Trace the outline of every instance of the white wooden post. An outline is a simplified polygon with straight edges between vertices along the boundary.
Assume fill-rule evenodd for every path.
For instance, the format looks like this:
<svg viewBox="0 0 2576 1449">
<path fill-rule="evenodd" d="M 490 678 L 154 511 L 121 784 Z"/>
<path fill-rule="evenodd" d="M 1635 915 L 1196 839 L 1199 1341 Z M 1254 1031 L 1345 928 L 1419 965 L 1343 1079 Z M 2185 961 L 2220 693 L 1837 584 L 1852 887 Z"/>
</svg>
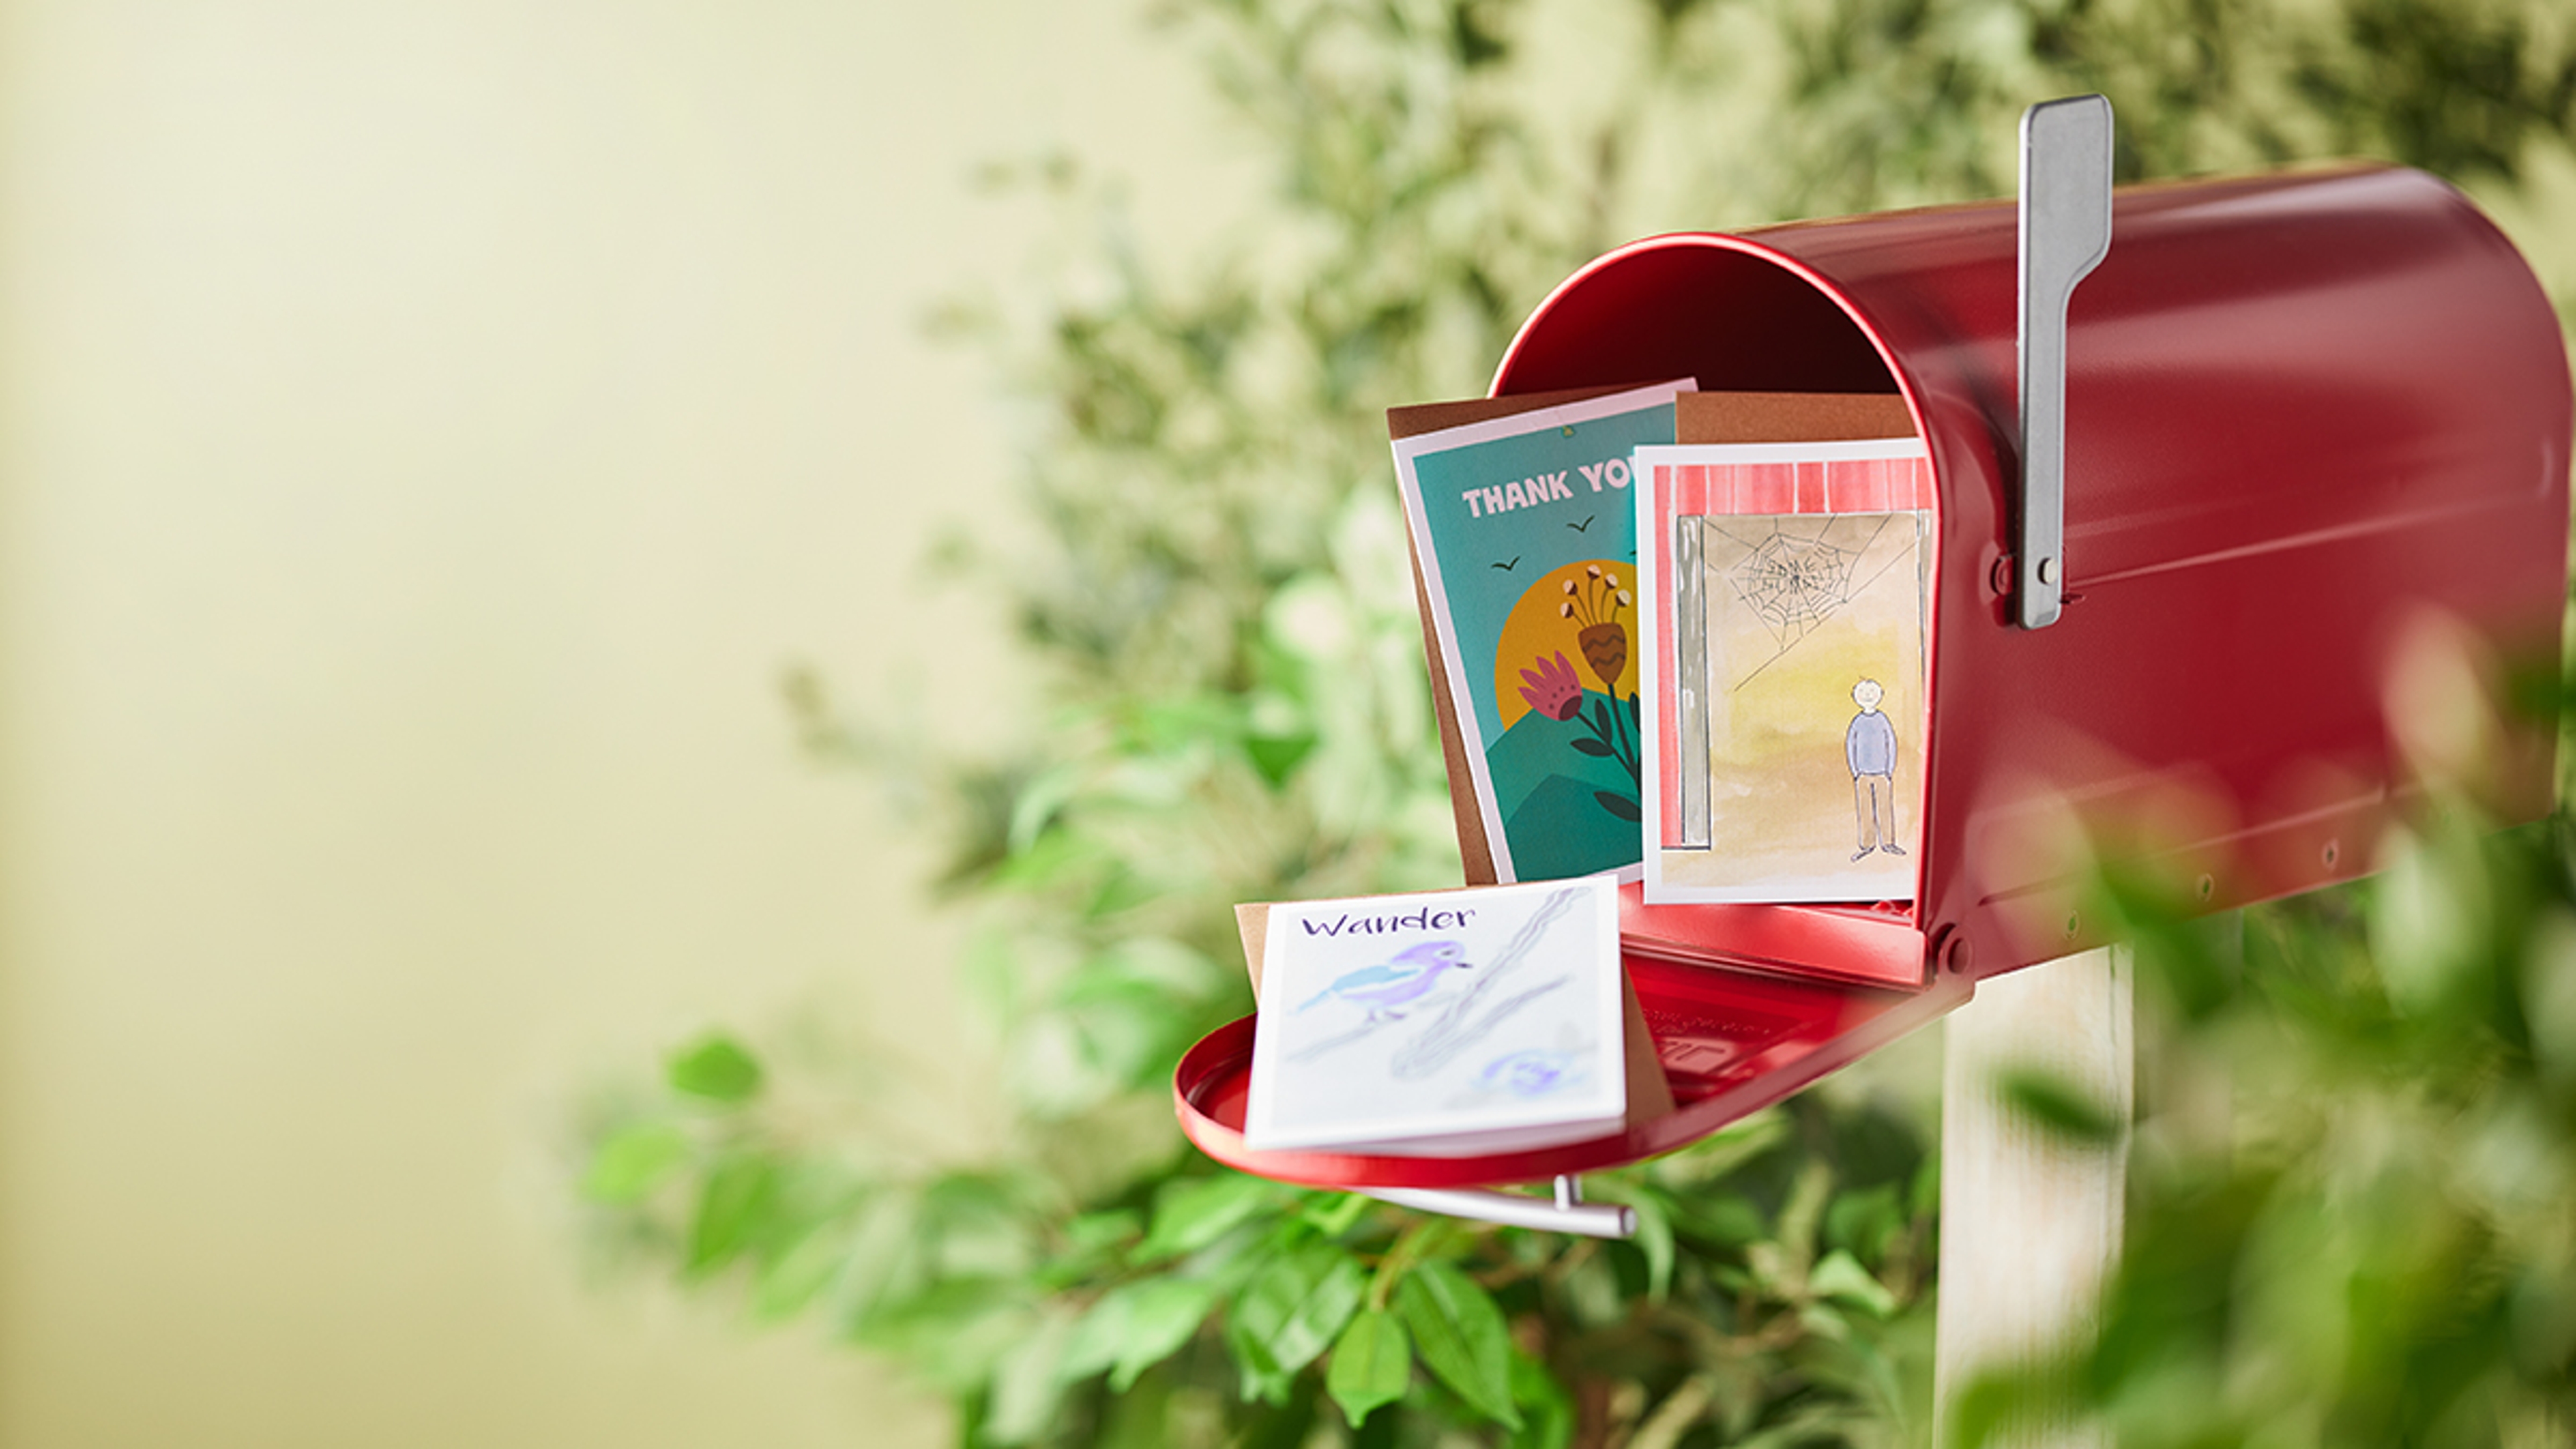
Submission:
<svg viewBox="0 0 2576 1449">
<path fill-rule="evenodd" d="M 2135 1064 L 2131 955 L 2116 946 L 2040 964 L 1979 983 L 1975 998 L 1946 1019 L 1935 1407 L 1945 1441 L 1956 1396 L 1986 1367 L 2004 1365 L 2053 1344 L 2093 1312 L 2120 1247 L 2127 1157 L 2126 1133 L 2109 1151 L 2071 1148 L 2007 1107 L 1996 1090 L 1997 1073 L 2023 1067 L 2042 1069 L 2101 1104 L 2125 1125 L 2133 1117 Z M 2088 1447 L 2106 1442 L 2097 1433 L 2072 1424 L 2052 1426 L 2016 1444 Z"/>
</svg>

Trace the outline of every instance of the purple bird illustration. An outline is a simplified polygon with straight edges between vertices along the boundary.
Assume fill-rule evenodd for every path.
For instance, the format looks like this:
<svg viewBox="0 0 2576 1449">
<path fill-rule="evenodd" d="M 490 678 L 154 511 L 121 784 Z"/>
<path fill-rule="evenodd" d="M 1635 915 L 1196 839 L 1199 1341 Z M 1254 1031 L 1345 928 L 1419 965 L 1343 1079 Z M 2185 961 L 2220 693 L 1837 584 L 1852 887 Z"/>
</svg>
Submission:
<svg viewBox="0 0 2576 1449">
<path fill-rule="evenodd" d="M 1340 976 L 1295 1010 L 1300 1014 L 1330 999 L 1349 1000 L 1365 1007 L 1371 1019 L 1403 1015 L 1399 1009 L 1429 993 L 1450 969 L 1469 969 L 1462 943 L 1446 940 L 1415 945 L 1382 963 L 1359 968 Z"/>
</svg>

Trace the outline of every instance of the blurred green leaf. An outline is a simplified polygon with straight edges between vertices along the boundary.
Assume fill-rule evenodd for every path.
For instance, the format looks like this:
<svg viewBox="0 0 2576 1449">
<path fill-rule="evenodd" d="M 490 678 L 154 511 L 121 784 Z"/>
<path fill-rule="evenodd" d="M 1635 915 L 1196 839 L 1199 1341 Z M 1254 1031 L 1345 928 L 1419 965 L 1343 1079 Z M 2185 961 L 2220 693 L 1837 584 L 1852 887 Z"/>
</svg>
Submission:
<svg viewBox="0 0 2576 1449">
<path fill-rule="evenodd" d="M 1288 1403 L 1295 1376 L 1294 1372 L 1282 1368 L 1270 1351 L 1269 1345 L 1238 1319 L 1229 1319 L 1225 1331 L 1225 1341 L 1237 1375 L 1240 1397 L 1245 1403 L 1259 1402 L 1276 1407 Z"/>
<path fill-rule="evenodd" d="M 1027 1297 L 1018 1285 L 1007 1280 L 959 1278 L 935 1282 L 872 1315 L 859 1341 L 902 1356 L 935 1385 L 956 1392 L 983 1389 L 1005 1357 L 1021 1346 L 1036 1326 Z"/>
<path fill-rule="evenodd" d="M 1864 1261 L 1875 1261 L 1885 1253 L 1890 1242 L 1906 1223 L 1898 1202 L 1899 1184 L 1889 1183 L 1865 1190 L 1844 1192 L 1828 1206 L 1823 1237 L 1828 1245 L 1845 1249 Z"/>
<path fill-rule="evenodd" d="M 663 1183 L 689 1159 L 691 1148 L 686 1132 L 675 1124 L 655 1120 L 627 1125 L 595 1147 L 582 1184 L 583 1193 L 595 1201 L 617 1204 L 631 1203 L 646 1196 Z"/>
<path fill-rule="evenodd" d="M 1647 1269 L 1647 1296 L 1651 1302 L 1662 1303 L 1669 1294 L 1676 1255 L 1676 1240 L 1669 1214 L 1660 1194 L 1640 1189 L 1632 1194 L 1631 1201 L 1637 1216 L 1637 1230 L 1634 1242 L 1645 1258 Z"/>
<path fill-rule="evenodd" d="M 1510 1449 L 1570 1449 L 1578 1426 L 1578 1417 L 1572 1397 L 1545 1365 L 1515 1350 L 1511 1358 L 1510 1381 L 1512 1401 L 1520 1409 L 1523 1423 L 1509 1437 Z"/>
<path fill-rule="evenodd" d="M 885 1190 L 858 1208 L 844 1259 L 828 1291 L 838 1326 L 847 1336 L 862 1336 L 879 1311 L 912 1292 L 927 1260 L 917 1237 L 918 1201 L 909 1193 Z"/>
<path fill-rule="evenodd" d="M 1377 1407 L 1403 1399 L 1412 1384 L 1412 1343 L 1402 1321 L 1392 1312 L 1365 1307 L 1351 1317 L 1334 1346 L 1326 1380 L 1328 1392 L 1353 1426 L 1363 1423 Z"/>
<path fill-rule="evenodd" d="M 1112 1390 L 1125 1393 L 1142 1373 L 1186 1344 L 1212 1312 L 1217 1294 L 1209 1284 L 1193 1280 L 1161 1277 L 1138 1280 L 1119 1286 L 1102 1297 L 1082 1319 L 1065 1357 L 1064 1372 L 1077 1377 L 1109 1367 Z"/>
<path fill-rule="evenodd" d="M 1029 1207 L 1018 1199 L 1009 1178 L 978 1172 L 955 1172 L 937 1177 L 923 1189 L 915 1224 L 922 1243 L 941 1272 L 960 1277 L 1015 1277 L 1033 1270 L 1041 1259 L 1040 1245 Z"/>
<path fill-rule="evenodd" d="M 1358 1307 L 1368 1280 L 1362 1267 L 1346 1250 L 1326 1240 L 1310 1239 L 1276 1257 L 1244 1287 L 1233 1307 L 1230 1325 L 1242 1339 L 1259 1345 L 1267 1368 L 1280 1375 L 1292 1375 L 1326 1350 Z"/>
<path fill-rule="evenodd" d="M 1022 1445 L 1041 1439 L 1053 1421 L 1064 1397 L 1063 1378 L 1058 1369 L 1073 1330 L 1072 1316 L 1062 1313 L 1043 1314 L 1034 1328 L 1000 1358 L 995 1367 L 987 1417 L 981 1427 L 981 1440 L 996 1445 Z"/>
<path fill-rule="evenodd" d="M 1245 753 L 1263 779 L 1274 787 L 1283 786 L 1291 774 L 1313 753 L 1319 741 L 1315 734 L 1305 733 L 1291 736 L 1247 736 L 1244 742 Z"/>
<path fill-rule="evenodd" d="M 1070 764 L 1036 775 L 1024 783 L 1013 805 L 1008 831 L 1008 847 L 1013 856 L 1025 856 L 1036 847 L 1044 833 L 1070 801 L 1076 798 L 1083 781 L 1081 768 Z"/>
<path fill-rule="evenodd" d="M 1762 1156 L 1775 1152 L 1788 1142 L 1792 1131 L 1788 1115 L 1776 1109 L 1767 1109 L 1727 1125 L 1701 1141 L 1654 1164 L 1655 1179 L 1671 1185 L 1713 1183 L 1726 1179 Z"/>
<path fill-rule="evenodd" d="M 1633 1184 L 1612 1178 L 1596 1184 L 1593 1195 L 1602 1201 L 1624 1203 L 1636 1216 L 1636 1231 L 1630 1242 L 1643 1258 L 1646 1277 L 1646 1295 L 1650 1302 L 1662 1303 L 1669 1293 L 1677 1249 L 1673 1214 L 1663 1194 L 1643 1184 Z"/>
<path fill-rule="evenodd" d="M 675 1053 L 666 1064 L 666 1078 L 673 1091 L 729 1105 L 749 1102 L 758 1094 L 763 1083 L 763 1070 L 751 1053 L 730 1037 L 712 1034 Z"/>
<path fill-rule="evenodd" d="M 1926 1218 L 1937 1214 L 1941 1200 L 1942 1179 L 1940 1154 L 1936 1152 L 1928 1155 L 1913 1177 L 1907 1193 L 1907 1209 L 1915 1218 Z"/>
<path fill-rule="evenodd" d="M 846 1265 L 850 1245 L 845 1232 L 819 1228 L 805 1233 L 763 1266 L 753 1297 L 753 1316 L 768 1322 L 786 1318 L 804 1310 L 830 1286 Z"/>
<path fill-rule="evenodd" d="M 1194 1335 L 1213 1307 L 1215 1294 L 1208 1285 L 1181 1280 L 1155 1280 L 1139 1286 L 1129 1309 L 1124 1338 L 1111 1372 L 1110 1385 L 1121 1393 L 1131 1387 L 1142 1372 L 1175 1352 Z"/>
<path fill-rule="evenodd" d="M 1865 1309 L 1881 1318 L 1891 1316 L 1899 1307 L 1894 1295 L 1882 1284 L 1848 1251 L 1837 1249 L 1820 1260 L 1810 1272 L 1807 1287 L 1817 1296 L 1837 1299 Z"/>
<path fill-rule="evenodd" d="M 1158 1192 L 1151 1230 L 1133 1256 L 1142 1264 L 1200 1250 L 1252 1218 L 1273 1202 L 1278 1190 L 1260 1179 L 1224 1170 L 1213 1176 L 1166 1182 Z"/>
<path fill-rule="evenodd" d="M 1139 1085 L 1166 1075 L 1171 1062 L 1187 1044 L 1192 1017 L 1164 988 L 1138 982 L 1086 980 L 1079 988 L 1066 992 L 1059 1004 L 1078 1041 L 1086 1064 L 1124 1085 Z"/>
<path fill-rule="evenodd" d="M 1065 1223 L 1063 1229 L 1067 1253 L 1077 1257 L 1115 1248 L 1142 1235 L 1143 1221 L 1138 1213 L 1124 1208 L 1079 1214 Z"/>
<path fill-rule="evenodd" d="M 1687 1237 L 1696 1247 L 1718 1250 L 1737 1249 L 1763 1238 L 1767 1227 L 1755 1205 L 1741 1196 L 1726 1194 L 1712 1196 L 1706 1201 L 1692 1202 L 1688 1196 L 1668 1203 L 1668 1215 L 1678 1234 Z"/>
<path fill-rule="evenodd" d="M 2122 1140 L 2126 1125 L 2087 1092 L 2045 1068 L 2012 1068 L 1999 1074 L 1997 1085 L 2006 1103 L 2017 1112 L 2068 1143 L 2096 1149 L 2112 1148 Z"/>
<path fill-rule="evenodd" d="M 687 1269 L 693 1273 L 706 1273 L 728 1262 L 774 1225 L 777 1177 L 775 1167 L 765 1159 L 735 1156 L 721 1161 L 707 1177 L 702 1188 L 690 1231 Z"/>
<path fill-rule="evenodd" d="M 1326 1237 L 1338 1238 L 1353 1227 L 1368 1211 L 1373 1204 L 1371 1199 L 1359 1193 L 1330 1193 L 1315 1195 L 1301 1211 L 1301 1218 Z"/>
<path fill-rule="evenodd" d="M 1487 1291 L 1449 1264 L 1434 1262 L 1417 1265 L 1396 1288 L 1394 1298 L 1423 1361 L 1441 1381 L 1485 1417 L 1517 1429 L 1522 1421 L 1510 1398 L 1509 1342 L 1503 1317 Z"/>
</svg>

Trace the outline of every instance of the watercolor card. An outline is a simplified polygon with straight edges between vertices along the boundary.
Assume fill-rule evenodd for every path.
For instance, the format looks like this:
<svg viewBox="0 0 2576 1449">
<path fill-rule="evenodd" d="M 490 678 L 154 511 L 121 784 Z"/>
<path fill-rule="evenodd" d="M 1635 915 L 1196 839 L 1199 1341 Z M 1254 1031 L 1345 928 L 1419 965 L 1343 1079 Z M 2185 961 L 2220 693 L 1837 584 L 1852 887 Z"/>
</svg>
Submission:
<svg viewBox="0 0 2576 1449">
<path fill-rule="evenodd" d="M 1921 816 L 1931 471 L 1919 439 L 1642 447 L 1636 457 L 1643 563 L 1647 791 L 1646 899 L 1655 902 L 1877 902 L 1914 898 Z"/>
<path fill-rule="evenodd" d="M 1640 721 L 1635 532 L 1631 453 L 1638 446 L 1673 442 L 1675 398 L 1694 386 L 1687 380 L 1611 393 L 1395 439 L 1393 449 L 1445 686 L 1494 878 L 1504 882 L 1565 878 L 1623 868 L 1632 880 L 1643 852 L 1644 744 Z"/>
<path fill-rule="evenodd" d="M 1253 1150 L 1328 1149 L 1414 1156 L 1471 1155 L 1561 1144 L 1619 1131 L 1627 1109 L 1623 985 L 1618 949 L 1616 881 L 1607 875 L 1574 880 L 1346 900 L 1273 904 L 1268 910 L 1243 1140 Z"/>
</svg>

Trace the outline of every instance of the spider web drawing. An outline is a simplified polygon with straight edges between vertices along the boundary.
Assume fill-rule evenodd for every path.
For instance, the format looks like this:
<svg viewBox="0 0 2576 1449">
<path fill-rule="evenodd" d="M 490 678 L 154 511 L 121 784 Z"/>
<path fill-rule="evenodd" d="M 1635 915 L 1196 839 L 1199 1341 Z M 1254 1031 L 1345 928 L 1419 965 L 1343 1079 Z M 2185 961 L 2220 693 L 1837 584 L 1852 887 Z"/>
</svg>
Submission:
<svg viewBox="0 0 2576 1449">
<path fill-rule="evenodd" d="M 1834 517 L 1818 517 L 1813 536 L 1792 533 L 1774 521 L 1766 534 L 1750 536 L 1710 521 L 1717 532 L 1747 553 L 1725 573 L 1726 582 L 1771 636 L 1776 651 L 1730 687 L 1739 690 L 1845 607 L 1887 567 L 1883 565 L 1867 579 L 1855 581 L 1852 574 L 1889 523 L 1891 515 L 1880 517 L 1867 537 L 1848 548 L 1829 541 Z"/>
</svg>

